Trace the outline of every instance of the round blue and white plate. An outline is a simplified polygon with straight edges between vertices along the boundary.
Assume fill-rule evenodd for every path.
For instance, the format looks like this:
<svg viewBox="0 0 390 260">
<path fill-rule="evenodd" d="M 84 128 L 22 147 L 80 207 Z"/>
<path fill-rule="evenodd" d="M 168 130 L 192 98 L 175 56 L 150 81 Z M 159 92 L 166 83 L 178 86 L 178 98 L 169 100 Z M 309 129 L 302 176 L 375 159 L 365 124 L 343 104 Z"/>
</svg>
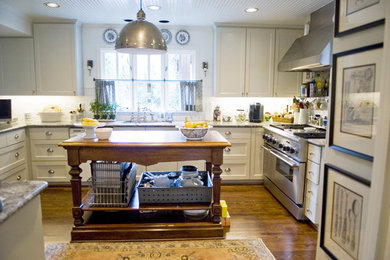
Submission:
<svg viewBox="0 0 390 260">
<path fill-rule="evenodd" d="M 166 44 L 170 43 L 172 39 L 172 35 L 171 32 L 167 29 L 161 29 L 162 36 L 164 39 L 166 43 Z"/>
<path fill-rule="evenodd" d="M 188 31 L 184 30 L 179 30 L 176 34 L 175 36 L 176 40 L 177 43 L 181 45 L 187 45 L 190 40 L 190 35 Z"/>
</svg>

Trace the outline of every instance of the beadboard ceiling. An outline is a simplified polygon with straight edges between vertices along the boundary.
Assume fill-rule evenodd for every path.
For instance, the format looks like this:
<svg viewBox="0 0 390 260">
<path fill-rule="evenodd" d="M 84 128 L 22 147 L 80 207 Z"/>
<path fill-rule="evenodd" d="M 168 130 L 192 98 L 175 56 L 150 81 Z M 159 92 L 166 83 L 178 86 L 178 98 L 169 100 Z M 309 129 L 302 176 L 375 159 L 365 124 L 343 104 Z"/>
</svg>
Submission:
<svg viewBox="0 0 390 260">
<path fill-rule="evenodd" d="M 212 25 L 216 22 L 233 23 L 260 24 L 304 24 L 308 19 L 310 13 L 332 1 L 333 0 L 143 0 L 143 8 L 146 14 L 146 19 L 151 22 L 156 23 L 160 20 L 169 20 L 171 25 L 206 26 Z M 139 8 L 140 0 L 50 0 L 59 4 L 61 8 L 48 8 L 42 4 L 48 0 L 0 0 L 2 2 L 14 9 L 21 15 L 31 20 L 38 20 L 58 18 L 61 19 L 75 19 L 84 23 L 94 23 L 117 24 L 124 23 L 123 19 L 136 19 L 136 14 Z M 146 7 L 153 4 L 161 5 L 161 9 L 157 11 L 151 11 Z M 253 7 L 259 8 L 259 11 L 255 13 L 245 13 L 244 8 Z"/>
</svg>

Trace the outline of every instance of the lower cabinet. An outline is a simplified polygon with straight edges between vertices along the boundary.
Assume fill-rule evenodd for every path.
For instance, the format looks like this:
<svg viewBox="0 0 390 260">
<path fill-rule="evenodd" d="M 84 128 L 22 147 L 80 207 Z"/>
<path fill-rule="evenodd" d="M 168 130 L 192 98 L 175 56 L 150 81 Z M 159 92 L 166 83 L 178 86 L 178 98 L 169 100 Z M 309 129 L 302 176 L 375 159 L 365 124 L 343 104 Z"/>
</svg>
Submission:
<svg viewBox="0 0 390 260">
<path fill-rule="evenodd" d="M 325 155 L 324 151 L 324 147 L 317 146 L 309 143 L 308 152 L 308 157 L 306 169 L 305 206 L 305 216 L 313 223 L 319 225 L 322 203 L 322 186 L 324 157 Z"/>
<path fill-rule="evenodd" d="M 69 173 L 70 169 L 67 162 L 67 155 L 66 150 L 58 146 L 59 143 L 69 138 L 69 128 L 65 127 L 35 127 L 29 128 L 31 157 L 32 174 L 34 179 L 46 181 L 52 183 L 69 183 L 70 177 Z"/>
<path fill-rule="evenodd" d="M 26 137 L 24 128 L 15 130 L 3 133 L 0 134 L 0 180 L 24 180 L 28 179 L 27 160 L 27 152 L 25 142 Z"/>
</svg>

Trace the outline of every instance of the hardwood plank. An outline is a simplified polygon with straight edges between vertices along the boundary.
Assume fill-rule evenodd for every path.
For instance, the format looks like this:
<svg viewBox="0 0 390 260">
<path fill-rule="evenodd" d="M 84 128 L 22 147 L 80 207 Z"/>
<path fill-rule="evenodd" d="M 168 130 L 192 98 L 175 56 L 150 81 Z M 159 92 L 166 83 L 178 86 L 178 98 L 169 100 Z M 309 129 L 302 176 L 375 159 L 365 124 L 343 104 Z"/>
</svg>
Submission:
<svg viewBox="0 0 390 260">
<path fill-rule="evenodd" d="M 317 231 L 308 224 L 296 221 L 280 203 L 265 189 L 263 185 L 221 185 L 221 199 L 226 200 L 231 218 L 231 227 L 226 229 L 226 239 L 262 238 L 264 242 L 277 259 L 315 259 L 315 254 L 317 238 Z M 44 234 L 45 242 L 54 241 L 71 241 L 70 235 L 73 225 L 73 221 L 71 209 L 72 205 L 71 187 L 50 187 L 41 194 Z M 81 193 L 86 194 L 86 189 L 84 186 Z"/>
</svg>

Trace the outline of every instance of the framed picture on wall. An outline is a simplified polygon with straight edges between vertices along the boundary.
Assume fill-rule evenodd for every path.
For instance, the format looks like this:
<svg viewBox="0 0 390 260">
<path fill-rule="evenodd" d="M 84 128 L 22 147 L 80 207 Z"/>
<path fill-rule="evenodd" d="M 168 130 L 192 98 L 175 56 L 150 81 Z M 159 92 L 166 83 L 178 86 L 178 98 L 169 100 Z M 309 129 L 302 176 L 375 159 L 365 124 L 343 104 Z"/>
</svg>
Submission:
<svg viewBox="0 0 390 260">
<path fill-rule="evenodd" d="M 377 116 L 379 105 L 379 85 L 381 66 L 383 43 L 372 45 L 339 53 L 333 55 L 332 95 L 330 117 L 330 124 L 329 146 L 334 149 L 356 156 L 366 160 L 373 161 Z"/>
<path fill-rule="evenodd" d="M 326 163 L 325 167 L 323 205 L 322 220 L 320 239 L 320 247 L 333 259 L 353 260 L 361 259 L 361 249 L 364 243 L 364 234 L 366 226 L 366 222 L 370 182 L 349 172 L 340 169 Z"/>
<path fill-rule="evenodd" d="M 365 29 L 385 23 L 384 22 L 384 18 L 385 14 L 384 10 L 384 4 L 385 0 L 336 0 L 335 17 L 335 37 L 339 37 L 348 34 Z"/>
</svg>

